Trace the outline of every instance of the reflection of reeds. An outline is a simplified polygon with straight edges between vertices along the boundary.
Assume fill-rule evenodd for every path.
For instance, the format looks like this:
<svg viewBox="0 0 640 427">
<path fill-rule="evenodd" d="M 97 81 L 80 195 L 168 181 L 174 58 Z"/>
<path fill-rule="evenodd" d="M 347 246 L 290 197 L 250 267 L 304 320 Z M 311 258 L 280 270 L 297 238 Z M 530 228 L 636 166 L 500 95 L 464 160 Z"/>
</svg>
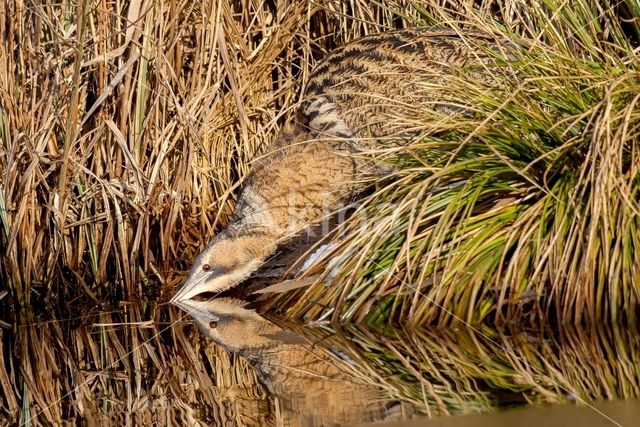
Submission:
<svg viewBox="0 0 640 427">
<path fill-rule="evenodd" d="M 242 358 L 236 358 L 202 338 L 191 323 L 165 330 L 167 323 L 179 320 L 183 313 L 145 310 L 137 306 L 127 306 L 124 313 L 105 313 L 93 315 L 80 322 L 61 322 L 24 319 L 13 336 L 1 330 L 0 348 L 3 358 L 0 362 L 0 422 L 8 425 L 31 418 L 34 425 L 59 425 L 62 420 L 82 419 L 128 425 L 155 422 L 162 424 L 225 423 L 232 425 L 261 425 L 273 421 L 272 407 L 251 369 Z M 501 331 L 486 328 L 476 331 L 463 327 L 451 329 L 409 330 L 402 333 L 387 331 L 382 335 L 351 326 L 335 334 L 331 329 L 308 329 L 285 322 L 284 326 L 311 338 L 316 346 L 364 381 L 384 388 L 390 397 L 409 401 L 425 414 L 453 414 L 490 411 L 501 407 L 526 403 L 561 403 L 578 399 L 591 400 L 640 397 L 640 340 L 636 326 L 546 329 L 542 331 L 509 329 Z M 28 325 L 31 321 L 42 322 L 38 325 Z"/>
<path fill-rule="evenodd" d="M 354 327 L 341 331 L 330 339 L 321 338 L 320 345 L 341 347 L 355 362 L 354 373 L 374 383 L 384 385 L 391 395 L 409 400 L 427 414 L 454 414 L 488 411 L 503 407 L 527 403 L 554 403 L 640 397 L 640 340 L 637 327 L 607 327 L 599 325 L 583 329 L 571 327 L 538 331 L 510 329 L 499 331 L 486 328 L 475 330 L 462 326 L 450 329 L 413 330 L 382 336 Z"/>
<path fill-rule="evenodd" d="M 137 306 L 128 306 L 123 312 L 92 315 L 84 319 L 81 325 L 66 321 L 39 322 L 35 319 L 22 319 L 22 326 L 16 326 L 14 337 L 1 330 L 0 349 L 4 358 L 0 363 L 0 403 L 3 409 L 0 415 L 0 424 L 9 425 L 31 421 L 32 425 L 61 425 L 62 420 L 85 420 L 89 423 L 121 425 L 192 425 L 212 423 L 216 425 L 262 425 L 271 418 L 269 403 L 251 368 L 241 359 L 233 356 L 199 336 L 190 323 L 167 329 L 168 323 L 179 320 L 183 315 L 176 310 L 166 313 L 146 311 Z M 149 323 L 150 317 L 159 321 Z"/>
</svg>

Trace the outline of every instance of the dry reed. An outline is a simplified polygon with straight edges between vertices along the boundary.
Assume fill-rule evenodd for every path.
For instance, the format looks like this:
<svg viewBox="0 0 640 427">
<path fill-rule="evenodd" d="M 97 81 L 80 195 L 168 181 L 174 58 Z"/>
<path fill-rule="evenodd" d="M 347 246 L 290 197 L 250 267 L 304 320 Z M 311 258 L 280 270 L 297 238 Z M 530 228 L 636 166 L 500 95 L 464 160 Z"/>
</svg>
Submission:
<svg viewBox="0 0 640 427">
<path fill-rule="evenodd" d="M 264 2 L 248 0 L 192 2 L 175 0 L 163 2 L 89 0 L 43 4 L 14 0 L 1 11 L 0 32 L 5 37 L 0 47 L 0 243 L 2 258 L 0 277 L 16 299 L 25 305 L 34 297 L 109 299 L 115 301 L 143 296 L 147 287 L 177 285 L 201 245 L 226 222 L 240 182 L 250 166 L 251 159 L 271 141 L 299 98 L 299 89 L 319 55 L 346 40 L 394 26 L 398 17 L 387 8 L 365 2 Z"/>
</svg>

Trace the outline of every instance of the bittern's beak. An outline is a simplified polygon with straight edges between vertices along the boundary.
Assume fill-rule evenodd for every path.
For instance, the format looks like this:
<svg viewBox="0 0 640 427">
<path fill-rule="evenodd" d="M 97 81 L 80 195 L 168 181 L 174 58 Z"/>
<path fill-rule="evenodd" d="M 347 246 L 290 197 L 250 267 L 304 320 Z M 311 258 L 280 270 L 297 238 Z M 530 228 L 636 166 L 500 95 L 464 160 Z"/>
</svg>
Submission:
<svg viewBox="0 0 640 427">
<path fill-rule="evenodd" d="M 190 299 L 205 292 L 210 292 L 215 293 L 224 291 L 237 285 L 250 276 L 261 264 L 261 260 L 257 259 L 230 270 L 219 268 L 213 268 L 209 271 L 198 270 L 192 271 L 184 285 L 172 299 L 171 302 Z"/>
<path fill-rule="evenodd" d="M 215 289 L 215 282 L 218 282 L 220 277 L 215 277 L 215 271 L 197 271 L 191 273 L 182 287 L 170 301 L 175 303 L 176 301 L 187 300 L 195 296 L 205 292 L 214 291 Z"/>
</svg>

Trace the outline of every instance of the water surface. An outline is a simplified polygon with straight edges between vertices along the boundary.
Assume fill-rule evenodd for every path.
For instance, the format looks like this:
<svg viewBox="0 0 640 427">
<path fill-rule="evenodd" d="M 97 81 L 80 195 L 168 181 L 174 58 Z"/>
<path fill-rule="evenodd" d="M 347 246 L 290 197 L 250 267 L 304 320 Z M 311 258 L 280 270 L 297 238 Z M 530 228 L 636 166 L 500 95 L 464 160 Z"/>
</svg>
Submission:
<svg viewBox="0 0 640 427">
<path fill-rule="evenodd" d="M 60 425 L 63 421 L 120 425 L 302 425 L 336 425 L 370 423 L 377 421 L 400 422 L 418 417 L 446 417 L 452 415 L 510 413 L 514 407 L 543 407 L 525 418 L 542 422 L 555 406 L 565 409 L 556 416 L 574 420 L 573 408 L 595 416 L 593 426 L 607 418 L 584 406 L 588 403 L 640 397 L 640 341 L 635 325 L 522 329 L 515 327 L 503 329 L 458 327 L 439 329 L 373 331 L 362 326 L 300 325 L 257 314 L 244 299 L 222 298 L 204 301 L 182 303 L 179 308 L 170 305 L 138 304 L 86 308 L 77 313 L 53 313 L 43 308 L 37 317 L 27 310 L 16 314 L 3 308 L 2 323 L 11 327 L 0 328 L 0 344 L 3 356 L 0 362 L 0 424 L 5 425 Z M 602 412 L 613 420 L 625 420 L 623 406 L 604 406 Z M 491 414 L 473 420 L 495 420 Z"/>
</svg>

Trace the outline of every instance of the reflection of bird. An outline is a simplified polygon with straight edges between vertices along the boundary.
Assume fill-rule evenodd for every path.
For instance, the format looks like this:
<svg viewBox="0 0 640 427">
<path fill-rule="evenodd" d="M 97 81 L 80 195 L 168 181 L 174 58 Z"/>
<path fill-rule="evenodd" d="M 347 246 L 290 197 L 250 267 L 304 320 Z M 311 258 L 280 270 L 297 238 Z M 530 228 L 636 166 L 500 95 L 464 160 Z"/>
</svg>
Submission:
<svg viewBox="0 0 640 427">
<path fill-rule="evenodd" d="M 187 299 L 200 293 L 225 290 L 245 279 L 273 253 L 278 245 L 341 206 L 361 188 L 362 178 L 380 173 L 382 168 L 365 161 L 362 156 L 354 156 L 353 152 L 371 146 L 370 141 L 391 137 L 399 138 L 418 133 L 425 110 L 437 107 L 438 84 L 444 84 L 443 76 L 451 76 L 470 64 L 478 65 L 489 57 L 485 52 L 495 44 L 493 39 L 475 33 L 463 38 L 453 30 L 409 29 L 365 37 L 335 50 L 313 71 L 294 124 L 285 127 L 269 152 L 256 162 L 239 197 L 233 218 L 227 228 L 212 239 L 195 261 L 187 281 L 174 299 Z"/>
<path fill-rule="evenodd" d="M 382 394 L 378 387 L 353 377 L 340 365 L 345 363 L 293 333 L 285 330 L 258 315 L 255 311 L 244 308 L 245 301 L 229 298 L 220 298 L 207 301 L 186 300 L 175 303 L 189 313 L 204 334 L 230 351 L 248 360 L 254 368 L 260 380 L 272 396 L 278 398 L 279 411 L 284 419 L 284 425 L 305 425 L 322 426 L 345 425 L 404 417 L 401 411 L 412 409 L 407 405 L 392 401 L 394 406 L 382 400 Z"/>
</svg>

